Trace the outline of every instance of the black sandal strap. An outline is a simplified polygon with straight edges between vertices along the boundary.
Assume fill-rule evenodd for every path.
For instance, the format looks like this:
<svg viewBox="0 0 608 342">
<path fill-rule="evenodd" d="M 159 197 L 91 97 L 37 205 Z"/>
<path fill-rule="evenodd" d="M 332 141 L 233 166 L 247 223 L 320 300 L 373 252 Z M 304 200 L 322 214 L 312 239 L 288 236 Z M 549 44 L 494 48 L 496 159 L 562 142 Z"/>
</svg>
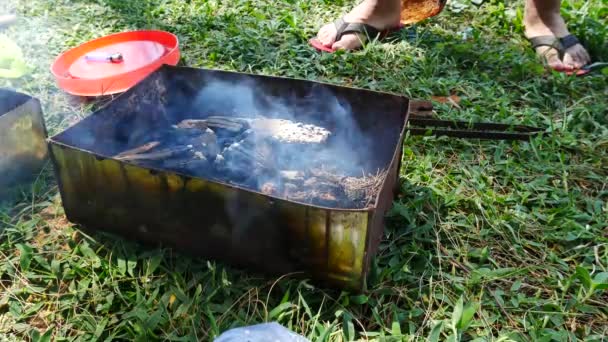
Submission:
<svg viewBox="0 0 608 342">
<path fill-rule="evenodd" d="M 334 22 L 337 32 L 336 37 L 336 41 L 338 41 L 346 34 L 362 34 L 367 36 L 367 38 L 373 39 L 379 37 L 380 31 L 372 26 L 362 23 L 352 23 L 346 22 L 342 19 L 339 19 Z"/>
<path fill-rule="evenodd" d="M 548 35 L 546 36 L 539 36 L 528 39 L 531 43 L 533 48 L 536 48 L 542 46 L 548 46 L 556 49 L 561 52 L 563 52 L 571 47 L 581 43 L 580 42 L 575 35 L 568 35 L 561 38 L 558 38 L 554 36 Z"/>
<path fill-rule="evenodd" d="M 556 49 L 558 53 L 560 60 L 562 60 L 567 49 L 575 45 L 580 44 L 579 40 L 573 35 L 569 35 L 559 38 L 549 35 L 544 36 L 539 36 L 528 39 L 531 43 L 533 48 L 535 49 L 542 46 L 547 46 Z"/>
<path fill-rule="evenodd" d="M 580 44 L 580 43 L 576 36 L 572 35 L 567 35 L 567 36 L 560 38 L 559 39 L 560 42 L 563 50 L 566 50 L 575 45 Z"/>
</svg>

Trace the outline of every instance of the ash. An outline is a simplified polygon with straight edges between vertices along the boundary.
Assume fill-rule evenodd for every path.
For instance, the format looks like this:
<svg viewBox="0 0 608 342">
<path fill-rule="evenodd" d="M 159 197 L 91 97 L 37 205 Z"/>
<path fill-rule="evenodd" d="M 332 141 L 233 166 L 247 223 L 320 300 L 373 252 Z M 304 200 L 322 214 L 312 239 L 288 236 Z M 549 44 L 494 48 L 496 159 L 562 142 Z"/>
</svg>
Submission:
<svg viewBox="0 0 608 342">
<path fill-rule="evenodd" d="M 332 134 L 328 129 L 310 124 L 281 119 L 272 119 L 263 117 L 247 118 L 212 116 L 205 119 L 190 119 L 182 121 L 164 131 L 150 134 L 147 141 L 113 156 L 117 159 L 148 167 L 161 168 L 195 177 L 211 179 L 235 185 L 272 196 L 300 202 L 329 207 L 354 208 L 364 208 L 371 206 L 387 174 L 386 170 L 371 174 L 357 176 L 342 174 L 337 167 L 332 167 L 332 162 L 341 157 L 326 152 L 326 145 Z M 311 156 L 306 168 L 297 163 L 295 170 L 293 160 L 300 160 L 302 155 Z"/>
</svg>

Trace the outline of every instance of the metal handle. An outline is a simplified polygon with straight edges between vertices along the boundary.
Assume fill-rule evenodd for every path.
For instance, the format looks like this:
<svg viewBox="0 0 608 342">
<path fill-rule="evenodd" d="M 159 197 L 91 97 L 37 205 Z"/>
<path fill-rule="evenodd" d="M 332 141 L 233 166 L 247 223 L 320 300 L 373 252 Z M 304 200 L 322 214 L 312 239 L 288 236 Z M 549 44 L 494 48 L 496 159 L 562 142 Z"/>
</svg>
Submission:
<svg viewBox="0 0 608 342">
<path fill-rule="evenodd" d="M 427 101 L 411 101 L 410 110 L 413 113 L 408 120 L 409 127 L 405 129 L 413 135 L 425 135 L 429 133 L 436 136 L 447 136 L 461 138 L 495 140 L 513 140 L 528 141 L 535 135 L 544 135 L 544 130 L 540 128 L 522 125 L 512 125 L 496 123 L 472 123 L 461 121 L 440 120 L 432 118 L 432 104 Z M 425 113 L 417 113 L 423 108 Z"/>
</svg>

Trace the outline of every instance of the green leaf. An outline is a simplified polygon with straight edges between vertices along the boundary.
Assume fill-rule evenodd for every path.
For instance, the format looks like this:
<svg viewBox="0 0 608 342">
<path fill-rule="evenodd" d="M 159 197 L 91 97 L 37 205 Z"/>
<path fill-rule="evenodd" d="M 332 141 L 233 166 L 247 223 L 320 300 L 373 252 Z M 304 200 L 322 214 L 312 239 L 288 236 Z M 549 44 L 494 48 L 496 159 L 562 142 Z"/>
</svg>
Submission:
<svg viewBox="0 0 608 342">
<path fill-rule="evenodd" d="M 577 276 L 581 281 L 587 290 L 591 289 L 592 285 L 592 280 L 590 276 L 589 271 L 583 267 L 577 266 L 576 269 L 576 274 Z"/>
<path fill-rule="evenodd" d="M 153 255 L 149 260 L 147 270 L 146 269 L 147 275 L 151 275 L 152 274 L 157 270 L 162 260 L 162 259 L 161 255 Z"/>
<path fill-rule="evenodd" d="M 345 338 L 346 341 L 353 341 L 355 338 L 355 333 L 354 324 L 353 324 L 351 315 L 347 313 L 346 312 L 343 316 L 343 331 Z"/>
<path fill-rule="evenodd" d="M 522 284 L 522 283 L 519 279 L 512 284 L 512 285 L 510 289 L 511 292 L 515 292 L 519 290 L 521 288 Z"/>
<path fill-rule="evenodd" d="M 90 259 L 92 260 L 90 261 L 96 260 L 98 257 L 96 253 L 90 247 L 86 242 L 83 242 L 79 247 L 79 251 L 80 251 L 82 255 Z"/>
<path fill-rule="evenodd" d="M 30 331 L 30 337 L 32 342 L 39 342 L 41 338 L 40 332 L 36 329 L 32 329 L 34 330 Z"/>
<path fill-rule="evenodd" d="M 53 259 L 51 262 L 51 269 L 52 273 L 56 276 L 60 276 L 61 274 L 61 264 L 57 259 Z"/>
<path fill-rule="evenodd" d="M 269 312 L 269 319 L 272 320 L 277 319 L 280 314 L 294 306 L 291 302 L 287 302 L 279 305 Z"/>
<path fill-rule="evenodd" d="M 204 311 L 209 323 L 211 327 L 211 333 L 212 337 L 215 337 L 219 335 L 220 331 L 217 324 L 217 321 L 214 314 L 213 314 L 210 309 L 206 304 L 204 310 Z"/>
<path fill-rule="evenodd" d="M 357 296 L 353 296 L 352 295 L 351 300 L 353 303 L 361 305 L 367 303 L 369 299 L 367 296 L 363 295 L 359 295 Z"/>
<path fill-rule="evenodd" d="M 393 336 L 402 336 L 402 333 L 400 325 L 398 321 L 393 321 L 392 324 L 391 331 Z"/>
<path fill-rule="evenodd" d="M 462 316 L 457 327 L 458 329 L 462 330 L 466 330 L 477 310 L 475 306 L 473 305 L 467 305 L 463 311 Z"/>
<path fill-rule="evenodd" d="M 335 326 L 335 323 L 332 323 L 332 325 L 330 327 L 326 328 L 322 326 L 319 328 L 321 328 L 321 332 L 318 338 L 317 339 L 318 342 L 325 342 L 331 333 Z"/>
<path fill-rule="evenodd" d="M 106 317 L 105 317 L 96 325 L 94 335 L 96 338 L 100 338 L 103 333 L 105 328 L 107 325 L 109 321 L 110 320 Z"/>
<path fill-rule="evenodd" d="M 601 284 L 608 283 L 608 272 L 602 272 L 597 274 L 596 274 L 594 278 L 593 277 L 593 282 L 597 284 Z"/>
<path fill-rule="evenodd" d="M 146 321 L 146 327 L 151 331 L 155 330 L 157 327 L 162 318 L 163 310 L 163 308 L 160 308 L 150 316 Z"/>
<path fill-rule="evenodd" d="M 434 325 L 427 339 L 428 342 L 438 342 L 440 337 L 440 335 L 443 330 L 444 322 L 440 321 Z"/>
<path fill-rule="evenodd" d="M 311 320 L 313 317 L 312 311 L 311 310 L 307 302 L 304 298 L 301 293 L 298 292 L 299 300 L 299 301 L 302 305 L 303 306 L 306 313 Z"/>
<path fill-rule="evenodd" d="M 457 327 L 462 317 L 463 311 L 463 297 L 461 296 L 458 300 L 454 308 L 451 319 L 452 325 L 452 327 Z"/>
<path fill-rule="evenodd" d="M 608 272 L 602 272 L 597 274 L 596 274 L 594 278 L 593 279 L 593 288 L 596 289 L 601 290 L 608 289 Z"/>
<path fill-rule="evenodd" d="M 36 329 L 32 329 L 30 332 L 30 338 L 32 342 L 50 342 L 53 330 L 54 329 L 50 328 L 42 335 L 40 335 L 40 332 Z"/>
<path fill-rule="evenodd" d="M 53 330 L 54 329 L 50 328 L 40 337 L 39 342 L 50 342 L 51 340 Z"/>
<path fill-rule="evenodd" d="M 283 296 L 280 303 L 282 304 L 283 303 L 289 302 L 290 292 L 290 290 L 288 289 Z"/>
<path fill-rule="evenodd" d="M 77 291 L 78 291 L 77 295 L 79 299 L 82 299 L 88 291 L 87 291 L 91 283 L 91 279 L 89 278 L 85 278 L 79 281 L 78 282 Z"/>
<path fill-rule="evenodd" d="M 129 258 L 127 261 L 127 273 L 132 276 L 134 277 L 135 276 L 134 269 L 136 268 L 137 264 L 137 260 L 133 258 Z"/>
<path fill-rule="evenodd" d="M 126 260 L 120 257 L 118 257 L 117 260 L 117 267 L 120 274 L 124 276 L 126 273 L 127 268 L 127 264 Z"/>
<path fill-rule="evenodd" d="M 15 247 L 19 250 L 20 254 L 20 267 L 22 271 L 26 271 L 29 270 L 33 256 L 33 249 L 29 246 L 22 244 L 17 244 Z"/>
</svg>

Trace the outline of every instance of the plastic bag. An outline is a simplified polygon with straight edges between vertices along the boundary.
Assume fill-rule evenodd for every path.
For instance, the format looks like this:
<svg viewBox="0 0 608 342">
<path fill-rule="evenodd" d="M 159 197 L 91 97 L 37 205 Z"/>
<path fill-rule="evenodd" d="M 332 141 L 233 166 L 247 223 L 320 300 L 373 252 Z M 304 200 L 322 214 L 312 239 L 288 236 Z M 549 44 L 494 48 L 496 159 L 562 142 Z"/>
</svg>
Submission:
<svg viewBox="0 0 608 342">
<path fill-rule="evenodd" d="M 277 323 L 266 323 L 257 325 L 232 329 L 225 332 L 213 341 L 215 342 L 293 342 L 311 342 L 307 339 L 294 333 Z"/>
</svg>

